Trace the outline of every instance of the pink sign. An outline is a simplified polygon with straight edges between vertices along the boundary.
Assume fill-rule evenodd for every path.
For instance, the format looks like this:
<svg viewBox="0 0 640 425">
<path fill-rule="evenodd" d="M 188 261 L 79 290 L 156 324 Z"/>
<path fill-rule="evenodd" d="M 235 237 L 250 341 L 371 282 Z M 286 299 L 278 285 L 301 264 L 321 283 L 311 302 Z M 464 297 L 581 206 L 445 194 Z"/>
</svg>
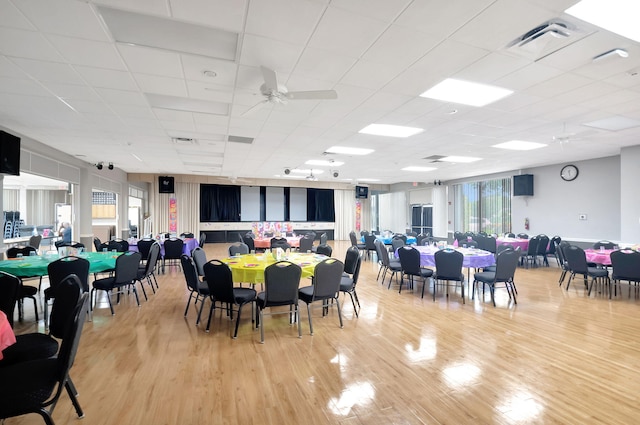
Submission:
<svg viewBox="0 0 640 425">
<path fill-rule="evenodd" d="M 172 233 L 177 233 L 177 201 L 175 197 L 170 197 L 169 200 L 169 232 Z"/>
</svg>

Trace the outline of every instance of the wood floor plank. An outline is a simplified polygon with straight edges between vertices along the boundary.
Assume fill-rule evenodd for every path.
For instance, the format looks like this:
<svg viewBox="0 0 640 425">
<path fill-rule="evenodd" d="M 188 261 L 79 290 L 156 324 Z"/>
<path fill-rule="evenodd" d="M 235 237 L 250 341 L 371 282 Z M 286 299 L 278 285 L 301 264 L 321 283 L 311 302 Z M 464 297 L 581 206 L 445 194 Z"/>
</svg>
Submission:
<svg viewBox="0 0 640 425">
<path fill-rule="evenodd" d="M 195 326 L 197 311 L 192 305 L 186 318 L 182 316 L 188 295 L 181 271 L 172 266 L 165 275 L 159 275 L 159 290 L 137 308 L 133 295 L 124 297 L 112 317 L 104 299 L 97 305 L 92 322 L 86 322 L 77 358 L 71 374 L 80 393 L 79 400 L 86 413 L 84 423 L 95 425 L 136 424 L 344 424 L 588 424 L 592 423 L 625 424 L 637 422 L 637 401 L 640 390 L 640 299 L 624 285 L 618 297 L 608 300 L 608 294 L 587 295 L 581 282 L 573 283 L 568 291 L 558 286 L 558 266 L 517 270 L 518 305 L 511 304 L 505 290 L 498 290 L 494 309 L 488 293 L 462 305 L 459 289 L 447 298 L 440 287 L 435 303 L 429 289 L 421 299 L 421 284 L 398 295 L 397 284 L 390 289 L 376 281 L 377 263 L 364 261 L 357 290 L 362 308 L 356 318 L 350 299 L 342 297 L 344 328 L 340 329 L 335 306 L 324 318 L 320 309 L 312 309 L 314 336 L 310 335 L 305 303 L 301 303 L 302 339 L 297 337 L 297 326 L 289 324 L 288 315 L 265 316 L 265 344 L 261 344 L 248 307 L 243 313 L 237 340 L 230 338 L 234 323 L 218 308 L 208 334 L 205 329 L 210 302 L 205 302 L 202 324 Z M 53 415 L 58 424 L 74 423 L 77 419 L 67 395 L 63 395 Z M 42 330 L 42 322 L 35 324 L 27 303 L 26 321 L 15 326 L 18 333 Z M 225 255 L 228 244 L 208 244 L 204 247 L 209 259 Z M 5 425 L 42 424 L 37 415 L 7 419 Z M 344 259 L 347 242 L 334 242 L 335 258 Z"/>
</svg>

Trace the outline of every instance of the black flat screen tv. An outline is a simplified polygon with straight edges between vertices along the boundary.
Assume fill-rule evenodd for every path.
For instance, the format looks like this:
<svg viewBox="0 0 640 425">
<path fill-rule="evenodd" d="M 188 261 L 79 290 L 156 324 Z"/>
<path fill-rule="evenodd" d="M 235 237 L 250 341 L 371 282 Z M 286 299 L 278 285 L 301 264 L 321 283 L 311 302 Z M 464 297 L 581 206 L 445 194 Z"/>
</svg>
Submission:
<svg viewBox="0 0 640 425">
<path fill-rule="evenodd" d="M 159 193 L 174 193 L 174 177 L 166 176 L 159 176 L 159 181 L 158 185 L 159 189 Z"/>
<path fill-rule="evenodd" d="M 20 176 L 20 151 L 21 139 L 18 137 L 3 131 L 0 131 L 0 173 L 4 174 Z"/>
<path fill-rule="evenodd" d="M 355 190 L 356 196 L 355 194 L 356 199 L 367 199 L 368 197 L 368 187 L 366 186 L 357 186 L 356 185 Z"/>
<path fill-rule="evenodd" d="M 523 175 L 517 175 L 513 176 L 513 196 L 534 196 L 533 174 L 525 174 Z"/>
</svg>

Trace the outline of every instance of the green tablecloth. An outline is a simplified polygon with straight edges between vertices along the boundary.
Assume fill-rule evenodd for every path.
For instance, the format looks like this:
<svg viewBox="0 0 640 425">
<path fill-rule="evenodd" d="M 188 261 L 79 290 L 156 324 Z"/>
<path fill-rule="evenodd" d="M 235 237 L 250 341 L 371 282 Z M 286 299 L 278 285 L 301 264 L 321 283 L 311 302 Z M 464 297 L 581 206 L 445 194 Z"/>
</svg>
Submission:
<svg viewBox="0 0 640 425">
<path fill-rule="evenodd" d="M 0 271 L 2 271 L 20 277 L 44 276 L 48 274 L 47 268 L 49 263 L 56 260 L 60 257 L 56 255 L 51 256 L 48 255 L 44 256 L 32 256 L 0 261 Z M 90 273 L 97 273 L 107 271 L 115 268 L 115 263 L 119 253 L 115 254 L 111 252 L 104 253 L 100 252 L 81 253 L 78 257 L 86 258 L 90 263 Z"/>
</svg>

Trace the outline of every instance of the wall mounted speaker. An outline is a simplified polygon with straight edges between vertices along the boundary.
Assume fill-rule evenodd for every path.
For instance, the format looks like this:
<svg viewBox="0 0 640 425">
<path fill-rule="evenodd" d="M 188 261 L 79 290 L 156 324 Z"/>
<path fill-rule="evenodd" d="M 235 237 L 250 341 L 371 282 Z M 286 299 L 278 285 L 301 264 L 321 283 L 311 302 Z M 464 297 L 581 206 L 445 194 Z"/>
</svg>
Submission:
<svg viewBox="0 0 640 425">
<path fill-rule="evenodd" d="M 159 193 L 173 193 L 175 192 L 174 187 L 174 177 L 166 176 L 159 176 L 159 181 L 158 185 L 159 189 Z"/>
<path fill-rule="evenodd" d="M 334 178 L 335 178 L 339 177 L 339 173 L 336 171 L 334 171 L 333 174 L 332 174 Z"/>
</svg>

